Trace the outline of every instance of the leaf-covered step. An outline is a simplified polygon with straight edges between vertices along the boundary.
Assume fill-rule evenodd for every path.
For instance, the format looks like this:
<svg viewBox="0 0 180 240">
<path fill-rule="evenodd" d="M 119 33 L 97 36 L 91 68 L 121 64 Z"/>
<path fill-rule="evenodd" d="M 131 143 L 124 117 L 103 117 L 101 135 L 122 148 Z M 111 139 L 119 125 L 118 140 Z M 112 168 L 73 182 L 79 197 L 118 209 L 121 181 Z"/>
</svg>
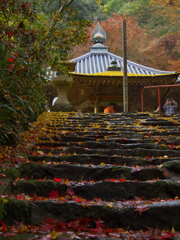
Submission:
<svg viewBox="0 0 180 240">
<path fill-rule="evenodd" d="M 47 138 L 43 137 L 45 138 L 40 138 L 40 140 L 47 141 L 52 140 L 50 139 L 56 140 L 54 141 L 67 142 L 76 142 L 87 141 L 94 138 L 90 137 L 86 137 L 72 136 L 67 136 L 69 137 L 58 135 L 60 136 L 57 136 L 51 137 L 51 139 Z"/>
<path fill-rule="evenodd" d="M 22 178 L 33 179 L 52 179 L 57 178 L 62 179 L 66 178 L 72 181 L 89 180 L 100 180 L 112 178 L 122 178 L 132 180 L 136 180 L 143 181 L 155 179 L 164 179 L 167 177 L 162 170 L 156 167 L 133 167 L 117 166 L 107 165 L 99 166 L 87 165 L 89 166 L 83 165 L 63 164 L 51 165 L 51 166 L 44 164 L 43 165 L 31 163 L 25 163 L 20 166 L 18 170 L 18 176 Z"/>
<path fill-rule="evenodd" d="M 169 126 L 167 127 L 172 126 L 179 126 L 180 124 L 179 123 L 175 123 L 171 121 L 164 121 L 160 120 L 162 121 L 149 121 L 141 122 L 141 125 L 148 126 L 148 125 L 155 126 Z"/>
<path fill-rule="evenodd" d="M 124 148 L 115 148 L 117 149 L 109 148 L 95 148 L 81 147 L 73 146 L 67 147 L 57 150 L 57 153 L 74 154 L 87 154 L 91 153 L 110 156 L 116 155 L 121 156 L 132 156 L 147 157 L 145 156 L 154 157 L 161 157 L 165 156 L 172 157 L 180 157 L 180 150 L 171 150 L 170 148 L 166 150 L 157 149 L 153 149 L 153 146 L 150 144 L 148 145 L 144 144 L 144 146 L 148 146 L 148 148 L 133 148 L 135 149 L 128 148 L 122 149 Z M 163 146 L 159 148 L 166 148 L 168 147 L 163 147 Z M 99 145 L 95 143 L 94 145 L 98 146 Z M 53 144 L 49 146 L 54 146 Z M 59 143 L 59 147 L 61 147 L 60 145 Z M 56 147 L 58 146 L 56 145 L 55 145 Z"/>
<path fill-rule="evenodd" d="M 167 162 L 163 164 L 163 168 L 165 169 L 168 174 L 169 178 L 171 178 L 175 180 L 179 180 L 180 178 L 180 160 L 177 159 L 177 160 Z"/>
<path fill-rule="evenodd" d="M 148 149 L 139 148 L 135 149 L 136 154 L 134 155 L 138 156 L 143 157 L 149 156 L 158 157 L 164 156 L 173 157 L 180 157 L 180 151 L 176 150 L 172 150 L 170 149 L 166 150 L 154 149 Z"/>
<path fill-rule="evenodd" d="M 104 139 L 100 139 L 101 142 L 105 141 L 108 142 L 112 142 L 124 144 L 133 143 L 139 143 L 143 141 L 142 139 L 136 138 L 129 138 L 129 135 L 128 138 L 119 137 L 119 134 L 115 139 L 115 136 L 112 137 L 111 135 L 107 137 L 105 136 L 104 135 L 105 139 L 103 140 Z M 97 141 L 96 140 L 95 138 L 91 140 L 91 138 L 88 138 L 88 140 L 84 139 L 83 140 L 85 141 L 79 141 L 79 139 L 77 136 L 77 142 L 71 142 L 69 138 L 69 141 L 65 142 L 62 141 L 62 140 L 59 142 L 50 142 L 48 138 L 48 142 L 42 141 L 44 142 L 39 142 L 38 141 L 37 146 L 52 146 L 57 147 L 61 145 L 65 145 L 65 144 L 70 146 L 72 145 L 76 146 L 78 145 L 79 147 L 79 142 L 93 141 Z"/>
<path fill-rule="evenodd" d="M 87 201 L 83 201 L 79 200 L 79 203 L 72 202 L 60 203 L 56 200 L 46 201 L 36 201 L 34 202 L 22 200 L 18 200 L 10 199 L 6 203 L 2 205 L 2 215 L 3 221 L 7 224 L 14 224 L 14 220 L 20 222 L 28 224 L 39 225 L 48 218 L 51 219 L 58 219 L 64 222 L 69 222 L 81 217 L 85 218 L 87 217 L 91 219 L 101 219 L 104 223 L 106 227 L 113 228 L 126 228 L 128 227 L 132 230 L 140 230 L 142 229 L 147 230 L 147 227 L 152 228 L 164 229 L 166 228 L 171 229 L 173 225 L 176 231 L 180 230 L 180 200 L 171 200 L 162 202 L 156 202 L 152 203 L 149 201 L 145 202 L 143 201 L 123 202 L 119 201 L 115 203 L 103 202 L 94 202 L 88 203 Z"/>
<path fill-rule="evenodd" d="M 71 143 L 61 143 L 61 146 L 67 146 L 65 147 L 73 146 L 77 146 L 83 148 L 89 148 L 108 149 L 115 149 L 119 148 L 124 149 L 131 149 L 138 148 L 155 149 L 153 148 L 157 149 L 162 147 L 161 146 L 160 144 L 153 145 L 155 144 L 149 143 L 130 143 L 124 144 L 109 142 L 104 142 L 90 141 L 86 141 L 82 143 L 81 142 L 72 144 L 74 143 L 70 142 Z M 39 147 L 40 145 L 44 147 L 46 146 L 50 146 L 50 144 L 52 143 L 46 144 L 45 144 L 41 143 L 43 144 L 38 144 Z M 50 152 L 51 149 L 49 150 L 45 148 L 41 150 L 45 151 Z M 51 145 L 52 147 L 53 145 L 53 144 Z"/>
<path fill-rule="evenodd" d="M 124 149 L 106 149 L 102 148 L 101 150 L 101 148 L 97 149 L 97 148 L 94 149 L 90 148 L 74 147 L 68 147 L 64 152 L 64 153 L 69 154 L 74 154 L 72 153 L 81 154 L 86 154 L 86 153 L 88 154 L 89 152 L 97 154 L 103 154 L 103 155 L 105 154 L 109 156 L 111 155 L 115 155 L 130 156 L 134 156 L 135 154 L 135 152 L 133 150 L 129 149 L 128 150 Z"/>
<path fill-rule="evenodd" d="M 156 145 L 149 143 L 128 143 L 124 144 L 123 142 L 123 144 L 110 142 L 100 142 L 90 141 L 86 141 L 81 144 L 81 147 L 94 148 L 94 149 L 97 148 L 114 149 L 120 148 L 123 149 L 134 149 L 140 147 L 138 148 L 152 149 L 156 148 L 160 148 L 161 146 L 160 144 L 156 144 Z"/>
<path fill-rule="evenodd" d="M 67 185 L 63 183 L 59 183 L 54 181 L 49 180 L 44 180 L 40 181 L 36 180 L 26 180 L 22 181 L 14 181 L 12 185 L 12 193 L 23 193 L 32 196 L 35 194 L 38 196 L 49 197 L 49 193 L 56 190 L 59 195 L 66 192 L 67 188 Z"/>
<path fill-rule="evenodd" d="M 63 219 L 65 222 L 82 216 L 85 217 L 100 219 L 104 221 L 105 225 L 111 228 L 125 228 L 129 227 L 133 230 L 140 230 L 142 229 L 147 230 L 147 227 L 154 228 L 162 229 L 167 228 L 171 229 L 174 222 L 174 227 L 176 230 L 180 230 L 180 224 L 179 226 L 180 218 L 180 201 L 173 201 L 171 202 L 158 203 L 143 205 L 137 205 L 137 207 L 114 208 L 110 208 L 106 205 L 107 206 L 96 206 L 84 207 L 80 204 L 70 203 L 58 204 L 54 202 L 48 204 L 48 202 L 36 202 L 32 207 L 32 221 L 37 224 L 48 217 L 54 219 Z M 37 215 L 37 209 L 41 209 L 40 210 Z"/>
<path fill-rule="evenodd" d="M 99 165 L 103 163 L 106 164 L 111 164 L 120 165 L 133 166 L 131 165 L 137 166 L 135 165 L 143 166 L 154 165 L 154 166 L 170 161 L 175 160 L 177 159 L 171 159 L 167 157 L 163 158 L 151 158 L 149 157 L 145 158 L 137 157 L 109 156 L 104 155 L 86 154 L 78 154 L 74 155 L 64 155 L 60 157 L 58 156 L 36 156 L 30 155 L 29 154 L 28 159 L 36 162 L 42 161 L 41 162 L 45 161 L 46 162 L 64 162 L 64 161 L 72 163 L 86 164 Z"/>
<path fill-rule="evenodd" d="M 105 181 L 98 183 L 84 185 L 80 186 L 76 186 L 71 188 L 77 196 L 90 200 L 91 200 L 95 198 L 100 198 L 103 200 L 110 201 L 117 200 L 115 201 L 122 200 L 126 200 L 133 199 L 137 197 L 145 199 L 155 199 L 159 198 L 163 199 L 172 198 L 174 199 L 175 197 L 180 198 L 180 182 L 171 181 L 167 180 L 162 180 L 147 182 L 143 182 L 125 181 L 122 179 L 116 182 L 112 182 L 117 180 L 115 180 L 115 179 L 111 181 Z"/>
</svg>

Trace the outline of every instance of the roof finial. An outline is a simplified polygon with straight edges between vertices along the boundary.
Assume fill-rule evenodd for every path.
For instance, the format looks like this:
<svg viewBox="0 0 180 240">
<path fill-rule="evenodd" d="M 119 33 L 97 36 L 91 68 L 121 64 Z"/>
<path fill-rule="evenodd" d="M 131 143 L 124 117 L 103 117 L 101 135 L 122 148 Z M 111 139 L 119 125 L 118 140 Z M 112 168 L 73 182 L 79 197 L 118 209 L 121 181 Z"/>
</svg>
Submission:
<svg viewBox="0 0 180 240">
<path fill-rule="evenodd" d="M 99 23 L 98 21 L 98 23 L 95 27 L 91 34 L 91 39 L 94 44 L 99 43 L 103 44 L 106 40 L 106 33 Z"/>
</svg>

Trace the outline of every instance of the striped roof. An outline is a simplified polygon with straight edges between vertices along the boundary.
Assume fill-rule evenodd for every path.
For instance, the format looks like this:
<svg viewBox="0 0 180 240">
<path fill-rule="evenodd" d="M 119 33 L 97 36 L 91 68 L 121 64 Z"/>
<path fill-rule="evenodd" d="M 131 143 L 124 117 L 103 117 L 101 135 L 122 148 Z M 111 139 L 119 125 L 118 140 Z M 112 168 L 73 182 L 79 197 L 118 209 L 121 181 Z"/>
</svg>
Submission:
<svg viewBox="0 0 180 240">
<path fill-rule="evenodd" d="M 108 47 L 106 47 L 102 44 L 98 43 L 99 44 L 96 44 L 92 47 L 90 47 L 90 52 L 74 59 L 70 60 L 76 62 L 76 64 L 75 73 L 88 74 L 98 73 L 102 72 L 106 72 L 108 67 L 109 67 L 112 60 L 116 60 L 117 62 L 117 66 L 121 67 L 121 71 L 123 71 L 123 58 L 111 53 L 108 51 Z M 127 63 L 127 70 L 129 73 L 140 74 L 151 75 L 162 74 L 173 73 L 175 72 L 163 71 L 144 66 L 128 60 Z"/>
</svg>

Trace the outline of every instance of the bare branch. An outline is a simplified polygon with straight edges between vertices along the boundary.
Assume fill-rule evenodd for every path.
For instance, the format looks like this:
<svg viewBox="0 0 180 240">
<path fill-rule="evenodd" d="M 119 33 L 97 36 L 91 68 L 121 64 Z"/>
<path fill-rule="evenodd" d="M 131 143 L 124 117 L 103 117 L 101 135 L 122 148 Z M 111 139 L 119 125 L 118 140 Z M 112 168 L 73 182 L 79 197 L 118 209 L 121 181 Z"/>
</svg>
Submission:
<svg viewBox="0 0 180 240">
<path fill-rule="evenodd" d="M 66 3 L 66 2 L 62 5 L 58 11 L 58 14 L 61 14 L 64 10 L 64 9 L 70 5 L 73 1 L 74 0 L 68 0 L 70 1 Z M 51 29 L 49 31 L 50 33 L 51 31 L 56 24 L 58 20 L 56 19 L 55 18 L 51 26 Z"/>
<path fill-rule="evenodd" d="M 64 3 L 60 8 L 58 11 L 58 13 L 62 13 L 64 10 L 64 8 L 69 6 L 73 1 L 74 0 L 69 0 L 69 2 L 68 3 Z"/>
</svg>

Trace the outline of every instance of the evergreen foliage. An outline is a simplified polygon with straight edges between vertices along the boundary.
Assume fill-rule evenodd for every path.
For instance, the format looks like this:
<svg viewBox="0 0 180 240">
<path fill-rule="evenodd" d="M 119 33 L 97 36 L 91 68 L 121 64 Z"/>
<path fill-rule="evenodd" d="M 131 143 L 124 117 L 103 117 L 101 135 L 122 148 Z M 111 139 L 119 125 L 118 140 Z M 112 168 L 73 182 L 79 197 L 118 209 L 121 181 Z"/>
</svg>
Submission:
<svg viewBox="0 0 180 240">
<path fill-rule="evenodd" d="M 107 13 L 102 11 L 99 5 L 96 0 L 74 0 L 71 6 L 73 10 L 75 10 L 79 13 L 75 16 L 80 18 L 89 20 L 94 21 L 92 20 L 98 21 L 96 20 L 100 21 L 104 20 L 108 18 L 108 14 Z M 43 12 L 47 14 L 58 10 L 60 6 L 60 1 L 58 0 L 51 0 L 51 2 L 50 2 L 47 0 L 46 1 L 41 3 L 42 9 Z"/>
</svg>

